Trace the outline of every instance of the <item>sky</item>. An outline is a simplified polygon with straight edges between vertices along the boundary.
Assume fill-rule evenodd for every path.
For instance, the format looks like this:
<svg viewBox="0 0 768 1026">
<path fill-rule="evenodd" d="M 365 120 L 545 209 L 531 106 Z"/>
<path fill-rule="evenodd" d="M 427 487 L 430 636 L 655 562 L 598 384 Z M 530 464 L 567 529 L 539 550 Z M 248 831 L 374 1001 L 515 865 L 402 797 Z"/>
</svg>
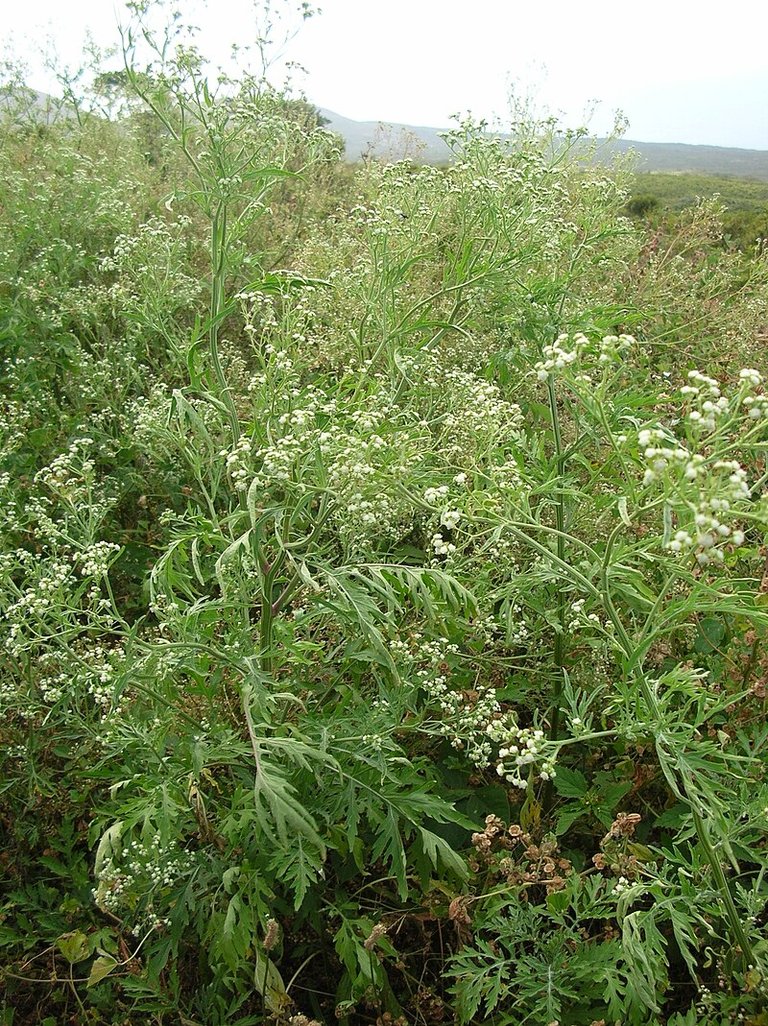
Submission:
<svg viewBox="0 0 768 1026">
<path fill-rule="evenodd" d="M 307 74 L 294 73 L 294 81 L 313 103 L 353 119 L 448 127 L 453 115 L 469 113 L 504 127 L 510 120 L 510 95 L 525 100 L 539 116 L 555 115 L 566 129 L 586 125 L 598 136 L 610 131 L 619 110 L 629 122 L 625 137 L 644 142 L 675 142 L 768 149 L 768 2 L 733 0 L 709 15 L 700 0 L 645 0 L 645 4 L 623 4 L 618 0 L 425 0 L 320 0 L 322 13 L 303 22 L 285 17 L 284 26 L 301 26 L 286 48 L 286 58 L 302 64 Z M 0 47 L 30 64 L 29 85 L 53 93 L 55 84 L 43 70 L 36 54 L 51 36 L 63 63 L 77 65 L 87 30 L 101 47 L 118 42 L 117 23 L 128 19 L 123 4 L 109 0 L 34 0 L 26 4 L 3 0 Z M 233 40 L 242 45 L 255 37 L 254 0 L 185 0 L 179 5 L 201 27 L 197 45 L 215 62 L 226 62 Z M 284 9 L 299 7 L 297 0 L 285 0 Z M 280 78 L 279 62 L 272 73 Z"/>
</svg>

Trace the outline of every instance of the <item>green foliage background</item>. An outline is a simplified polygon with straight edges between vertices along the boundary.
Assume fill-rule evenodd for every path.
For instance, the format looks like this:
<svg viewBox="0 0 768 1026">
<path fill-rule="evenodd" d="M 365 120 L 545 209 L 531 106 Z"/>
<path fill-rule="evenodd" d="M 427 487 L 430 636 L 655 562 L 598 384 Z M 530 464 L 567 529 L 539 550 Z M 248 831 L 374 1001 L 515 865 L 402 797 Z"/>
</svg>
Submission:
<svg viewBox="0 0 768 1026">
<path fill-rule="evenodd" d="M 721 217 L 724 245 L 752 249 L 768 236 L 768 184 L 762 181 L 692 173 L 669 173 L 655 172 L 637 174 L 627 209 L 630 214 L 651 214 L 654 222 L 665 225 L 672 231 L 679 216 L 697 205 L 701 200 L 715 198 L 722 204 L 723 210 Z"/>
</svg>

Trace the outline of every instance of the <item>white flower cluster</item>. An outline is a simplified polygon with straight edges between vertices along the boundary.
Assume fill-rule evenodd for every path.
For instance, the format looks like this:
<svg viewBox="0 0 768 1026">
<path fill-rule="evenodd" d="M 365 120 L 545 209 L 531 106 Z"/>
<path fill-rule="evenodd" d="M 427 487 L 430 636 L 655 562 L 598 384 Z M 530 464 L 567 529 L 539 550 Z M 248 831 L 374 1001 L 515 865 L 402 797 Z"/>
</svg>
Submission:
<svg viewBox="0 0 768 1026">
<path fill-rule="evenodd" d="M 333 519 L 347 553 L 360 554 L 376 547 L 382 539 L 395 540 L 412 530 L 417 511 L 409 499 L 395 487 L 394 482 L 412 477 L 414 464 L 422 459 L 424 428 L 401 421 L 397 409 L 376 392 L 364 399 L 360 406 L 350 409 L 341 401 L 310 385 L 287 396 L 289 408 L 276 416 L 272 440 L 256 454 L 262 465 L 254 476 L 255 483 L 265 490 L 292 487 L 303 490 L 315 482 L 319 465 L 326 469 L 327 479 L 321 482 L 335 498 Z"/>
<path fill-rule="evenodd" d="M 435 556 L 451 557 L 456 551 L 456 545 L 445 537 L 443 531 L 439 530 L 433 534 L 430 541 L 431 547 Z M 448 531 L 453 531 L 458 524 L 461 515 L 459 511 L 448 511 L 447 514 L 443 514 L 440 521 L 441 527 Z"/>
<path fill-rule="evenodd" d="M 679 530 L 668 544 L 670 550 L 677 553 L 693 551 L 699 564 L 703 566 L 713 563 L 722 563 L 725 557 L 724 545 L 728 543 L 738 547 L 744 544 L 745 538 L 743 530 L 733 527 L 733 514 L 732 506 L 749 498 L 750 492 L 746 472 L 737 461 L 716 461 L 712 466 L 708 481 L 709 486 L 715 494 L 701 495 L 694 518 L 695 531 Z"/>
<path fill-rule="evenodd" d="M 22 718 L 31 718 L 24 715 L 31 713 L 30 704 L 27 700 L 19 707 L 19 697 L 22 692 L 18 680 L 9 674 L 0 677 L 0 712 L 7 723 L 9 718 L 8 714 L 11 710 L 21 715 Z"/>
<path fill-rule="evenodd" d="M 589 345 L 587 337 L 580 333 L 575 335 L 572 341 L 572 348 L 565 348 L 571 340 L 567 333 L 561 333 L 554 342 L 543 347 L 543 360 L 537 362 L 534 367 L 538 381 L 546 382 L 551 374 L 560 371 L 578 359 L 580 350 Z"/>
<path fill-rule="evenodd" d="M 104 273 L 112 272 L 131 264 L 135 251 L 141 247 L 144 242 L 153 239 L 169 239 L 169 233 L 166 224 L 157 217 L 151 217 L 148 221 L 138 227 L 136 235 L 132 236 L 123 233 L 116 235 L 111 254 L 102 257 L 99 263 L 99 270 Z"/>
<path fill-rule="evenodd" d="M 584 610 L 586 599 L 580 598 L 571 603 L 570 608 L 571 614 L 571 618 L 566 625 L 568 630 L 572 633 L 576 633 L 585 626 L 592 624 L 601 625 L 600 617 L 595 613 L 586 614 Z"/>
<path fill-rule="evenodd" d="M 67 685 L 70 681 L 69 675 L 65 673 L 60 673 L 54 676 L 43 677 L 38 681 L 38 685 L 43 701 L 49 704 L 54 704 L 60 700 L 64 693 Z"/>
<path fill-rule="evenodd" d="M 161 628 L 167 626 L 166 621 L 176 616 L 180 611 L 180 605 L 163 592 L 159 592 L 150 600 L 149 609 L 160 622 Z"/>
<path fill-rule="evenodd" d="M 506 400 L 498 386 L 468 368 L 466 358 L 461 366 L 452 366 L 443 351 L 435 352 L 430 350 L 416 356 L 401 355 L 399 365 L 410 379 L 417 380 L 423 403 L 424 426 L 430 428 L 441 457 L 448 463 L 454 462 L 465 465 L 469 454 L 490 452 L 498 441 L 503 440 L 505 444 L 520 437 L 523 419 L 519 405 Z M 451 359 L 459 359 L 454 352 Z"/>
<path fill-rule="evenodd" d="M 531 728 L 520 728 L 510 714 L 504 714 L 492 685 L 478 684 L 467 690 L 454 689 L 449 685 L 447 658 L 458 653 L 458 647 L 444 639 L 420 644 L 416 654 L 419 659 L 428 658 L 431 667 L 416 671 L 415 678 L 426 694 L 428 705 L 433 705 L 440 718 L 434 723 L 425 723 L 425 727 L 448 739 L 455 750 L 463 753 L 473 765 L 482 770 L 494 763 L 498 775 L 520 789 L 528 786 L 522 776 L 525 767 L 538 764 L 538 775 L 543 780 L 553 779 L 555 772 L 554 759 L 550 753 L 543 731 Z"/>
<path fill-rule="evenodd" d="M 281 414 L 278 418 L 278 424 L 284 428 L 289 427 L 294 433 L 301 433 L 307 426 L 312 425 L 314 421 L 315 411 L 311 409 L 305 410 L 296 408 Z"/>
<path fill-rule="evenodd" d="M 527 788 L 527 780 L 522 776 L 527 767 L 533 767 L 538 763 L 538 775 L 543 780 L 551 780 L 555 775 L 554 758 L 547 753 L 548 746 L 543 730 L 528 728 L 521 728 L 507 715 L 489 723 L 486 731 L 489 738 L 499 746 L 496 768 L 497 774 L 515 787 L 522 789 Z"/>
<path fill-rule="evenodd" d="M 542 351 L 543 359 L 534 365 L 534 370 L 539 381 L 546 382 L 551 375 L 563 370 L 578 360 L 588 351 L 594 351 L 599 365 L 615 362 L 636 343 L 634 337 L 626 334 L 616 335 L 610 334 L 605 336 L 594 346 L 584 334 L 580 332 L 571 337 L 568 333 L 561 333 L 553 343 L 544 346 Z"/>
<path fill-rule="evenodd" d="M 474 626 L 477 637 L 482 640 L 486 647 L 500 645 L 506 648 L 519 646 L 524 644 L 530 635 L 529 629 L 524 620 L 524 614 L 522 606 L 514 602 L 507 602 L 505 606 L 504 618 L 502 621 L 491 613 L 477 620 Z"/>
<path fill-rule="evenodd" d="M 0 457 L 5 457 L 24 447 L 27 441 L 27 435 L 30 425 L 43 422 L 43 411 L 36 408 L 37 404 L 30 402 L 19 402 L 3 396 L 0 400 Z M 6 360 L 2 366 L 5 388 L 12 392 L 14 386 L 14 372 L 19 373 L 22 360 L 18 357 L 12 369 Z"/>
<path fill-rule="evenodd" d="M 32 630 L 30 641 L 25 641 L 24 634 L 30 618 L 41 618 L 60 604 L 61 593 L 68 585 L 72 576 L 72 567 L 62 560 L 54 560 L 41 568 L 41 574 L 36 580 L 30 581 L 16 600 L 7 607 L 6 614 L 11 627 L 5 642 L 6 649 L 13 655 L 19 655 L 30 643 L 34 644 L 37 636 Z"/>
<path fill-rule="evenodd" d="M 139 922 L 134 925 L 134 934 L 144 929 L 166 925 L 168 921 L 158 916 L 154 904 L 160 893 L 169 889 L 194 868 L 195 856 L 173 843 L 164 846 L 157 837 L 142 842 L 131 840 L 124 849 L 120 866 L 113 857 L 106 859 L 97 876 L 97 886 L 93 891 L 94 900 L 99 908 L 114 915 L 123 915 L 136 909 L 137 901 L 145 902 Z"/>
<path fill-rule="evenodd" d="M 58 456 L 46 467 L 37 472 L 34 481 L 43 483 L 53 490 L 60 491 L 75 483 L 91 477 L 94 470 L 94 463 L 89 454 L 94 443 L 91 437 L 82 437 L 74 440 L 69 446 L 66 452 Z"/>
<path fill-rule="evenodd" d="M 447 497 L 449 493 L 449 487 L 446 485 L 442 485 L 437 487 L 428 487 L 424 493 L 424 500 L 430 505 L 435 505 Z"/>
<path fill-rule="evenodd" d="M 355 225 L 362 227 L 369 226 L 377 229 L 381 221 L 379 211 L 373 206 L 367 206 L 361 202 L 350 208 L 348 215 Z"/>
<path fill-rule="evenodd" d="M 432 667 L 436 667 L 451 657 L 459 654 L 459 647 L 444 637 L 423 641 L 421 634 L 417 632 L 414 636 L 414 640 L 417 644 L 415 658 L 421 661 L 428 661 Z"/>
<path fill-rule="evenodd" d="M 151 295 L 168 309 L 175 311 L 180 307 L 190 307 L 198 301 L 202 286 L 200 279 L 184 272 L 185 263 L 182 254 L 191 221 L 186 215 L 169 224 L 154 216 L 135 230 L 133 235 L 121 234 L 116 237 L 112 253 L 102 258 L 98 270 L 115 278 L 111 283 L 70 289 L 64 298 L 71 298 L 68 305 L 76 312 L 74 301 L 81 305 L 91 319 L 98 318 L 106 307 L 114 315 L 116 311 L 122 311 L 127 321 L 127 335 L 138 339 L 140 328 L 130 315 L 136 309 L 143 313 L 146 308 L 147 295 Z"/>
<path fill-rule="evenodd" d="M 517 462 L 512 456 L 501 463 L 496 464 L 489 468 L 489 474 L 495 485 L 503 492 L 510 491 L 519 491 L 523 482 L 520 468 Z"/>
<path fill-rule="evenodd" d="M 628 352 L 636 343 L 634 336 L 624 334 L 616 335 L 611 334 L 603 336 L 598 345 L 598 363 L 605 364 L 610 362 L 614 362 Z"/>
<path fill-rule="evenodd" d="M 147 395 L 138 397 L 129 402 L 126 407 L 124 431 L 132 437 L 135 443 L 149 456 L 158 446 L 158 440 L 166 435 L 171 400 L 162 387 L 156 383 L 151 386 Z"/>
<path fill-rule="evenodd" d="M 379 539 L 396 539 L 412 529 L 415 512 L 409 501 L 392 486 L 381 487 L 382 474 L 390 481 L 406 479 L 410 474 L 417 443 L 406 430 L 389 431 L 386 439 L 374 431 L 370 433 L 371 427 L 378 427 L 378 423 L 371 424 L 364 411 L 356 411 L 363 416 L 353 417 L 354 427 L 350 430 L 340 430 L 334 433 L 324 432 L 320 442 L 321 450 L 329 465 L 328 482 L 339 500 L 339 512 L 336 518 L 337 526 L 348 552 L 361 552 Z"/>
<path fill-rule="evenodd" d="M 456 550 L 455 544 L 445 539 L 440 532 L 433 534 L 430 543 L 435 556 L 443 556 L 448 557 L 454 554 Z"/>
<path fill-rule="evenodd" d="M 247 479 L 252 474 L 249 466 L 252 447 L 250 439 L 243 434 L 231 451 L 223 450 L 218 454 L 225 459 L 227 474 L 233 482 L 237 491 L 244 491 L 247 487 Z"/>
<path fill-rule="evenodd" d="M 642 449 L 647 464 L 643 479 L 643 483 L 646 487 L 658 479 L 673 465 L 681 468 L 684 479 L 694 481 L 698 477 L 705 458 L 699 454 L 691 454 L 688 449 L 681 445 L 659 428 L 642 429 L 638 434 L 638 444 Z"/>
<path fill-rule="evenodd" d="M 241 305 L 244 321 L 243 331 L 254 338 L 269 330 L 276 329 L 278 325 L 275 309 L 275 298 L 271 295 L 262 292 L 244 291 L 236 296 Z"/>
<path fill-rule="evenodd" d="M 255 475 L 255 479 L 262 487 L 266 487 L 277 484 L 286 484 L 292 480 L 294 467 L 305 448 L 300 438 L 292 434 L 287 434 L 278 438 L 270 445 L 260 450 L 258 454 L 262 461 L 259 473 Z"/>
<path fill-rule="evenodd" d="M 430 701 L 441 715 L 435 729 L 439 735 L 448 739 L 453 748 L 464 753 L 471 763 L 480 769 L 488 768 L 493 754 L 493 747 L 487 733 L 488 724 L 502 711 L 496 698 L 495 689 L 489 686 L 479 685 L 469 693 L 451 689 L 444 674 L 431 674 L 420 681 Z"/>
<path fill-rule="evenodd" d="M 739 373 L 739 380 L 748 387 L 754 389 L 760 387 L 763 383 L 764 379 L 762 374 L 754 368 L 742 368 Z"/>
<path fill-rule="evenodd" d="M 440 519 L 441 528 L 443 527 L 450 531 L 452 531 L 456 529 L 462 517 L 461 511 L 453 509 L 442 512 Z"/>
<path fill-rule="evenodd" d="M 523 422 L 522 412 L 519 406 L 504 399 L 498 386 L 481 378 L 477 375 L 458 368 L 446 368 L 438 376 L 441 381 L 438 386 L 436 400 L 443 404 L 444 412 L 441 422 L 441 447 L 446 458 L 462 460 L 470 452 L 498 437 L 508 441 L 518 436 Z"/>
<path fill-rule="evenodd" d="M 456 550 L 456 545 L 446 537 L 444 532 L 454 532 L 463 516 L 461 510 L 454 508 L 445 508 L 440 511 L 438 529 L 432 534 L 430 543 L 435 556 L 451 556 Z M 438 506 L 444 504 L 448 498 L 450 490 L 446 484 L 434 487 L 428 487 L 424 492 L 424 501 L 431 506 Z M 460 473 L 454 479 L 454 483 L 460 487 L 464 485 L 467 479 L 466 474 Z"/>
<path fill-rule="evenodd" d="M 125 657 L 125 653 L 121 646 L 107 648 L 99 643 L 84 650 L 83 657 L 86 665 L 78 668 L 81 683 L 85 685 L 102 717 L 105 718 L 109 715 L 118 716 L 123 712 L 121 706 L 115 704 L 115 685 L 117 676 Z"/>
<path fill-rule="evenodd" d="M 647 486 L 660 479 L 670 477 L 682 501 L 682 510 L 693 512 L 693 522 L 688 528 L 681 526 L 665 544 L 670 551 L 676 554 L 692 553 L 700 565 L 723 563 L 725 556 L 724 545 L 731 544 L 738 547 L 744 544 L 745 536 L 737 521 L 738 506 L 750 498 L 751 493 L 745 469 L 735 460 L 716 460 L 710 463 L 700 453 L 692 453 L 685 447 L 672 440 L 660 429 L 644 429 L 638 433 L 638 443 L 643 449 L 647 465 L 642 483 Z M 686 490 L 693 487 L 696 491 L 690 496 L 686 495 Z"/>
<path fill-rule="evenodd" d="M 77 554 L 76 559 L 80 566 L 80 571 L 83 577 L 102 577 L 106 576 L 113 558 L 121 549 L 119 544 L 102 541 L 94 544 Z"/>
<path fill-rule="evenodd" d="M 374 734 L 366 734 L 362 736 L 361 740 L 363 744 L 372 751 L 377 753 L 382 751 L 386 743 L 385 738 L 380 734 L 376 733 Z"/>
<path fill-rule="evenodd" d="M 764 394 L 756 395 L 746 394 L 743 399 L 743 404 L 747 411 L 747 416 L 752 420 L 759 420 L 763 418 L 768 418 L 768 397 Z M 756 370 L 752 368 L 744 368 L 739 373 L 739 378 L 742 384 L 743 391 L 750 392 L 760 387 L 764 381 L 763 376 Z"/>
<path fill-rule="evenodd" d="M 691 370 L 687 375 L 689 384 L 682 387 L 680 391 L 685 398 L 696 402 L 697 408 L 692 410 L 688 414 L 688 421 L 694 428 L 711 433 L 716 429 L 718 420 L 727 415 L 730 409 L 729 400 L 722 394 L 717 380 L 706 375 L 697 370 Z"/>
<path fill-rule="evenodd" d="M 753 420 L 758 420 L 762 418 L 768 418 L 768 396 L 762 395 L 758 396 L 746 396 L 743 401 L 746 408 L 748 417 Z"/>
</svg>

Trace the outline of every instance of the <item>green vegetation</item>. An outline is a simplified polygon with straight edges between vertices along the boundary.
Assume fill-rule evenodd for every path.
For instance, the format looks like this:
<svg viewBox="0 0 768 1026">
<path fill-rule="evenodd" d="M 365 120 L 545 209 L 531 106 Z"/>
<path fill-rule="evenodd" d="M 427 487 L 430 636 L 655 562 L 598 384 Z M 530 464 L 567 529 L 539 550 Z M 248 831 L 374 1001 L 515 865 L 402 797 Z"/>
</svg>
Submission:
<svg viewBox="0 0 768 1026">
<path fill-rule="evenodd" d="M 143 4 L 134 4 L 125 75 L 99 79 L 115 120 L 88 114 L 48 125 L 21 113 L 5 121 L 0 154 L 0 531 L 0 628 L 1 1020 L 7 1026 L 412 1024 L 766 1026 L 768 880 L 766 479 L 766 254 L 722 244 L 722 210 L 710 199 L 680 211 L 671 233 L 624 214 L 637 185 L 623 172 L 591 167 L 581 139 L 568 150 L 531 122 L 503 141 L 466 122 L 448 137 L 456 159 L 448 168 L 342 164 L 339 142 L 306 107 L 250 77 L 212 93 L 197 50 L 161 41 L 142 65 L 133 40 L 154 41 Z"/>
<path fill-rule="evenodd" d="M 668 173 L 656 172 L 637 174 L 636 179 L 636 191 L 655 195 L 666 209 L 679 211 L 695 204 L 698 199 L 717 195 L 728 209 L 757 211 L 764 210 L 768 202 L 768 182 L 731 177 L 690 173 Z"/>
<path fill-rule="evenodd" d="M 722 205 L 721 219 L 724 244 L 749 249 L 768 237 L 768 182 L 694 173 L 669 173 L 655 172 L 638 174 L 626 210 L 632 217 L 650 217 L 655 224 L 664 226 L 666 230 L 674 231 L 679 215 L 691 210 L 702 200 L 716 198 Z"/>
</svg>

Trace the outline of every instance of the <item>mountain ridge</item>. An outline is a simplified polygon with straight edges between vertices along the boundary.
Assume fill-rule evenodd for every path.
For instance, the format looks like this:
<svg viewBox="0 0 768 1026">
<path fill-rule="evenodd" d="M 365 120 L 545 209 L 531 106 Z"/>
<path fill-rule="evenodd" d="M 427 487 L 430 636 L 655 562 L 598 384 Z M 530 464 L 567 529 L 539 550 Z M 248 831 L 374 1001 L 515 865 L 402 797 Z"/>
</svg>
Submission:
<svg viewBox="0 0 768 1026">
<path fill-rule="evenodd" d="M 597 139 L 598 147 L 608 159 L 631 152 L 638 156 L 638 171 L 695 172 L 768 181 L 768 150 L 759 150 L 698 144 L 645 142 L 627 139 Z M 328 127 L 344 139 L 346 158 L 353 163 L 366 155 L 389 161 L 407 159 L 430 164 L 444 164 L 451 160 L 451 152 L 441 136 L 446 130 L 384 121 L 356 121 L 325 108 L 318 108 Z"/>
<path fill-rule="evenodd" d="M 699 144 L 645 142 L 621 138 L 609 140 L 598 138 L 598 163 L 609 164 L 617 156 L 631 152 L 637 156 L 637 172 L 653 172 L 696 173 L 768 181 L 768 150 L 760 150 Z M 451 151 L 441 136 L 448 130 L 386 121 L 356 121 L 325 108 L 317 107 L 330 130 L 341 136 L 345 144 L 345 158 L 353 163 L 367 156 L 390 162 L 405 159 L 428 164 L 445 164 L 451 161 Z M 68 116 L 68 102 L 26 86 L 11 91 L 0 89 L 0 113 L 14 109 L 35 120 L 49 123 Z"/>
</svg>

